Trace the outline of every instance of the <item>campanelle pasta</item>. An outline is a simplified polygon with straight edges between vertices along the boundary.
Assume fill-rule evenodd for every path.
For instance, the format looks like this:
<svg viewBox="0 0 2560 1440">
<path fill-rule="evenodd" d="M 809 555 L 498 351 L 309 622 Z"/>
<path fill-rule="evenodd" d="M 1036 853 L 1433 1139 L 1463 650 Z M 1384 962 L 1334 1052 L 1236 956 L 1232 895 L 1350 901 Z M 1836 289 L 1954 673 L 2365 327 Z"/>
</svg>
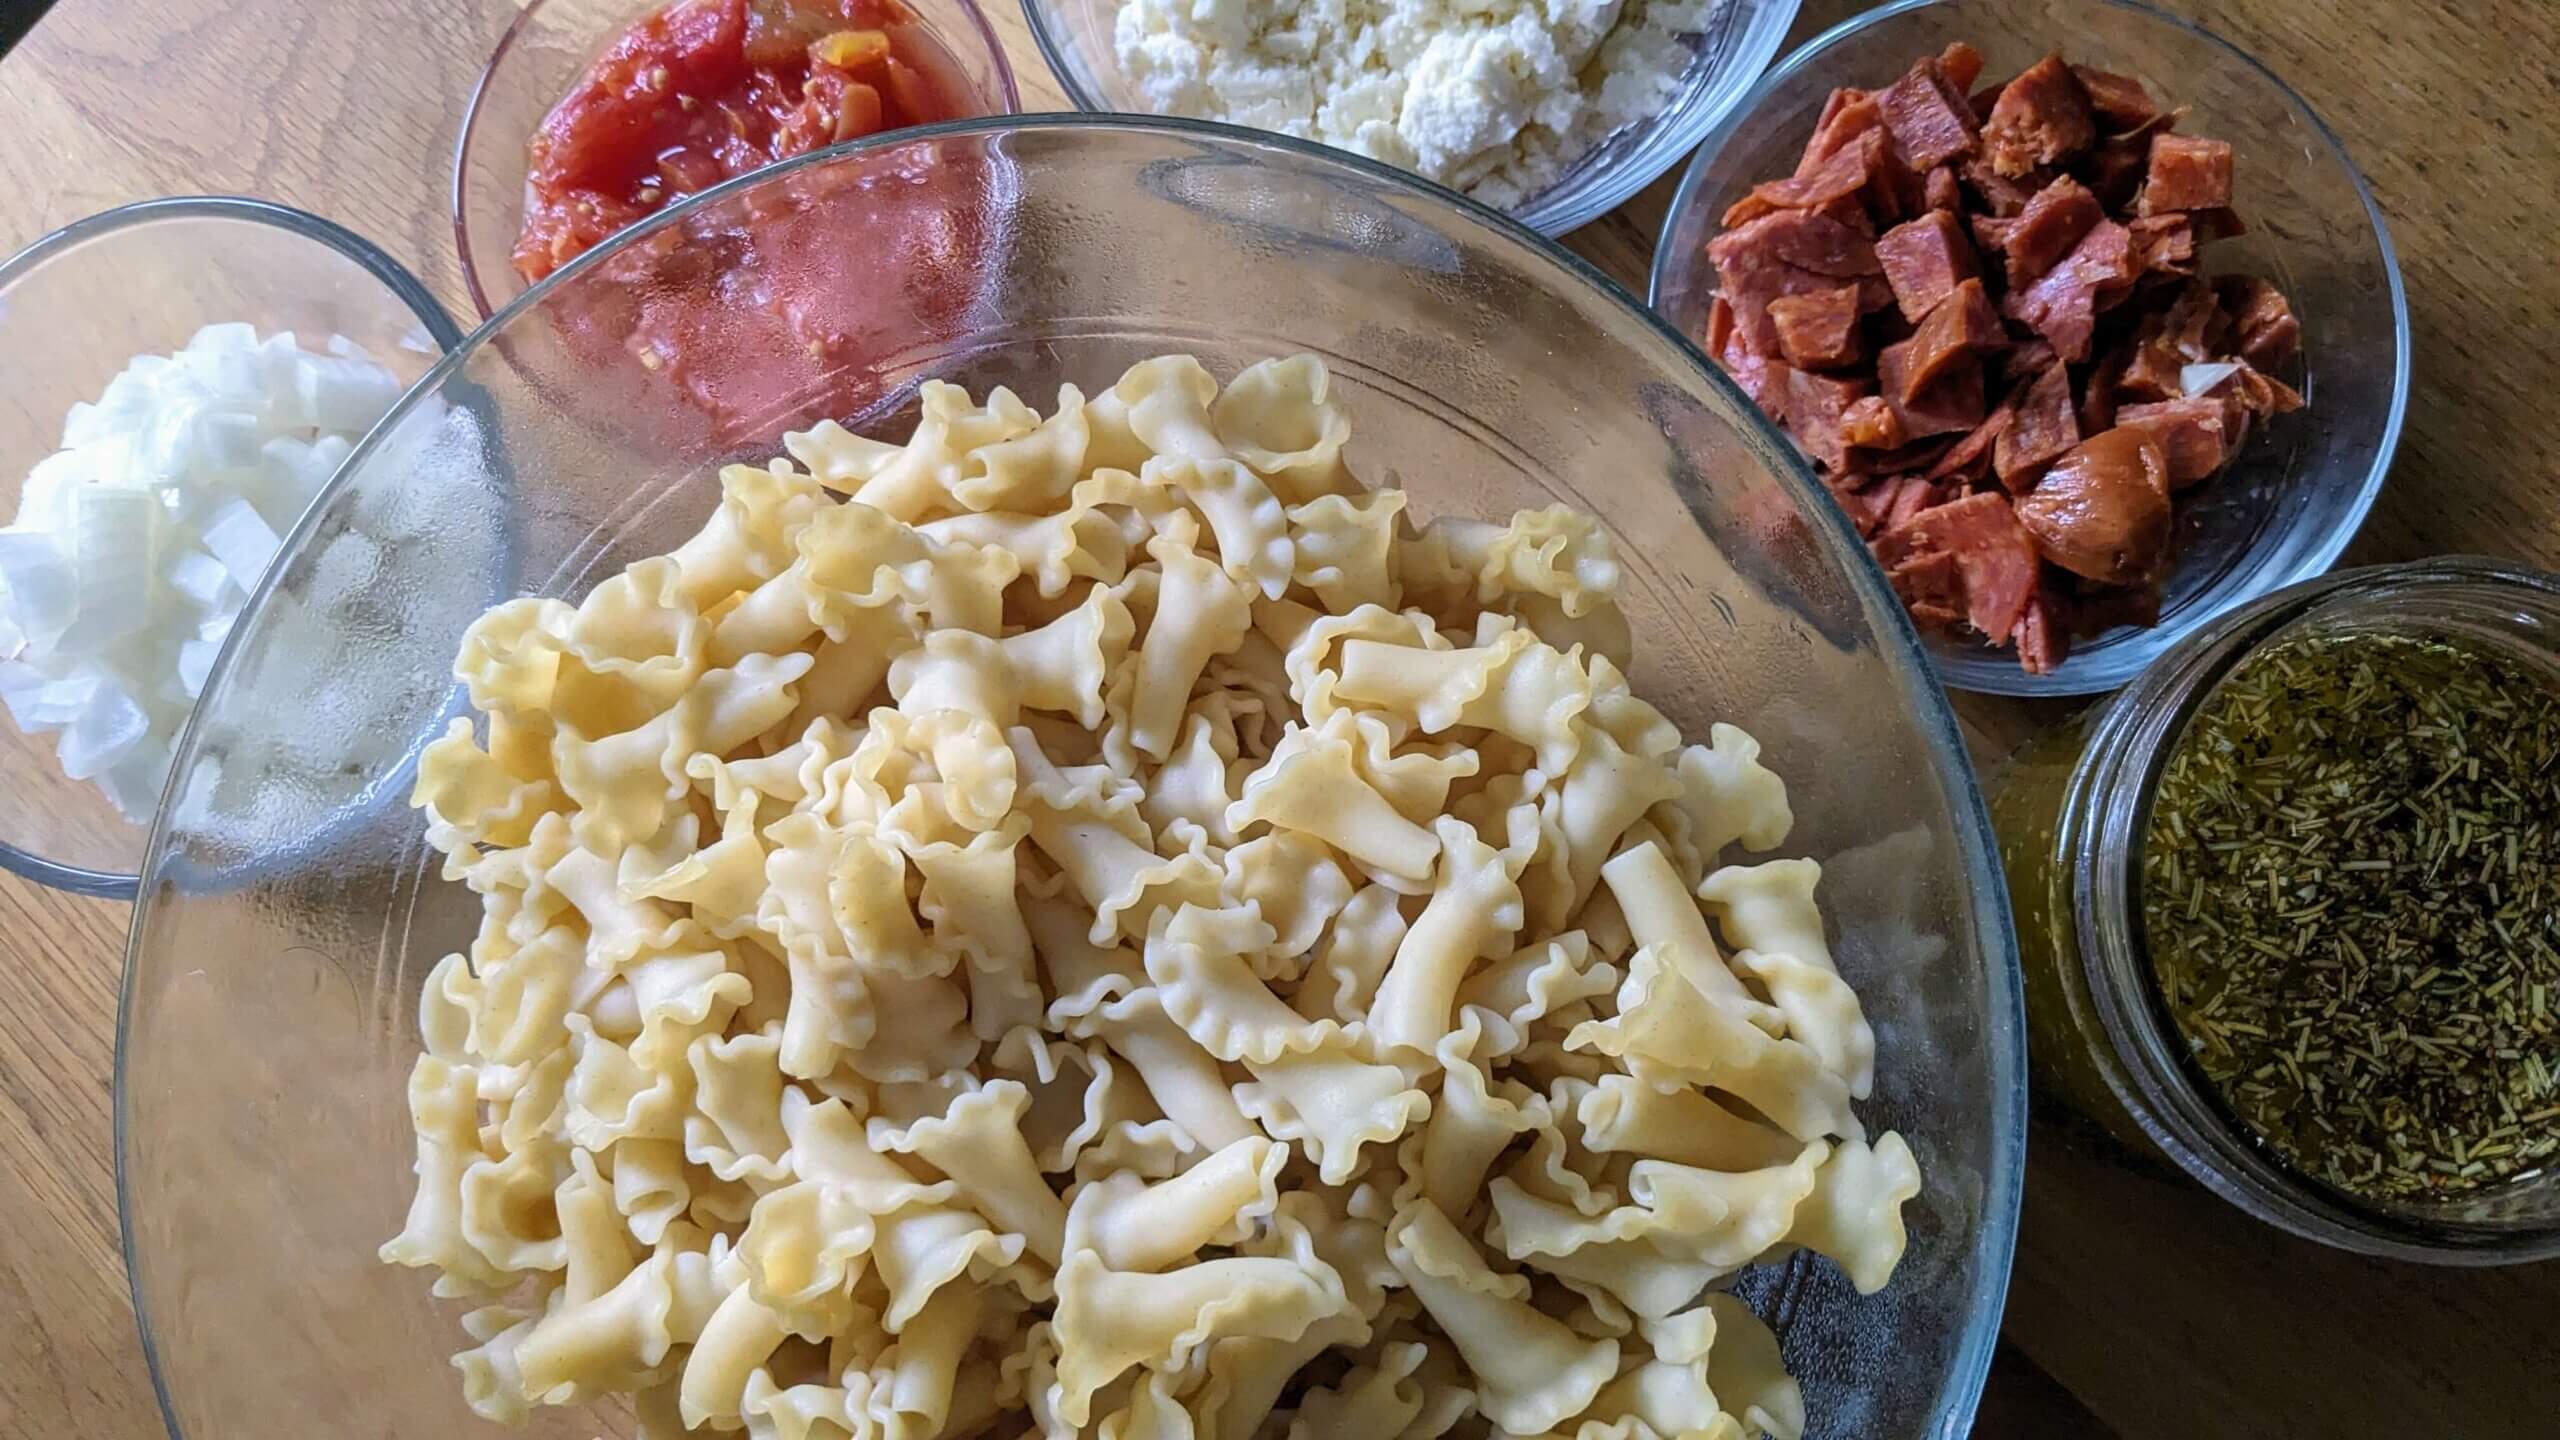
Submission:
<svg viewBox="0 0 2560 1440">
<path fill-rule="evenodd" d="M 1888 1283 L 1921 1178 L 1907 1143 L 1862 1128 L 1876 1039 L 1826 945 L 1813 860 L 1731 861 L 1781 844 L 1793 817 L 1753 738 L 1725 724 L 1696 746 L 1628 688 L 1618 566 L 1596 522 L 1564 508 L 1415 525 L 1402 491 L 1364 489 L 1343 464 L 1350 426 L 1314 356 L 1263 362 L 1222 387 L 1191 358 L 1167 355 L 1041 415 L 1012 394 L 926 384 L 913 439 L 891 445 L 827 424 L 786 438 L 790 459 L 723 470 L 719 505 L 694 539 L 602 582 L 579 604 L 529 598 L 495 608 L 465 636 L 456 668 L 478 712 L 426 751 L 415 794 L 446 873 L 483 897 L 481 934 L 429 976 L 413 1080 L 417 1197 L 384 1260 L 435 1270 L 437 1294 L 468 1301 L 462 1390 L 491 1419 L 625 1395 L 645 1434 L 743 1431 L 762 1440 L 937 1440 L 961 1435 L 1422 1440 L 1453 1432 L 1614 1440 L 1801 1435 L 1805 1409 L 1768 1330 L 1716 1282 L 1791 1248 L 1828 1255 L 1863 1293 Z"/>
</svg>

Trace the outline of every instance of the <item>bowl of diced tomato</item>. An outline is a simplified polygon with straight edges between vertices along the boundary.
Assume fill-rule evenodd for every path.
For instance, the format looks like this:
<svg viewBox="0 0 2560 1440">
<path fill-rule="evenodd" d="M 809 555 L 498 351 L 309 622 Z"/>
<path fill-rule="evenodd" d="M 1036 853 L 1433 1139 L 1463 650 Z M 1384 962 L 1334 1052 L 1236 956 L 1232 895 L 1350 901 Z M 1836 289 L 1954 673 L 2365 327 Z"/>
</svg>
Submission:
<svg viewBox="0 0 2560 1440">
<path fill-rule="evenodd" d="M 1017 111 L 1019 94 L 999 43 L 975 0 L 532 0 L 502 36 L 472 97 L 456 153 L 451 197 L 457 244 L 467 287 L 482 318 L 626 226 L 690 194 L 825 146 L 918 125 Z"/>
</svg>

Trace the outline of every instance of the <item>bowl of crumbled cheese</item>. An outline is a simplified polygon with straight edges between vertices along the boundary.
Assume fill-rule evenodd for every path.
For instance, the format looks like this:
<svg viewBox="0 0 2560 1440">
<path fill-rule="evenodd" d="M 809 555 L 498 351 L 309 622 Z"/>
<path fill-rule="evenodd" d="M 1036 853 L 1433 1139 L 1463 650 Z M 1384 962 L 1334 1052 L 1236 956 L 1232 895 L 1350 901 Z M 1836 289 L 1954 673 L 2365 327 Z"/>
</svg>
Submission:
<svg viewBox="0 0 2560 1440">
<path fill-rule="evenodd" d="M 1798 9 L 1797 0 L 1024 0 L 1026 15 L 1051 69 L 1077 106 L 1090 111 L 1149 113 L 1241 125 L 1323 143 L 1399 167 L 1491 206 L 1550 236 L 1565 234 L 1616 207 L 1686 154 L 1746 94 L 1776 52 Z"/>
</svg>

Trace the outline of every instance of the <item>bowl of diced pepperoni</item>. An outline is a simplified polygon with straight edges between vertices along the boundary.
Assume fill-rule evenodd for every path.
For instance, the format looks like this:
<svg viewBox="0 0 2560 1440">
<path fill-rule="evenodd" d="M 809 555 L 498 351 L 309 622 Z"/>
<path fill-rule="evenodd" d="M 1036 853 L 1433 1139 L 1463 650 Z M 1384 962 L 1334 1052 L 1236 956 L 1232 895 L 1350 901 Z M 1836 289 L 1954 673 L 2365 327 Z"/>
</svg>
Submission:
<svg viewBox="0 0 2560 1440">
<path fill-rule="evenodd" d="M 2380 211 L 2343 147 L 2302 96 L 2234 45 L 2184 20 L 2123 0 L 1909 0 L 1844 21 L 1784 61 L 1697 152 L 1671 211 L 1652 277 L 1652 303 L 1784 430 L 1885 570 L 1951 687 L 2006 694 L 2096 694 L 2123 684 L 2193 627 L 2239 603 L 2329 568 L 2380 491 L 2401 427 L 2409 374 L 2409 325 L 2398 267 Z"/>
</svg>

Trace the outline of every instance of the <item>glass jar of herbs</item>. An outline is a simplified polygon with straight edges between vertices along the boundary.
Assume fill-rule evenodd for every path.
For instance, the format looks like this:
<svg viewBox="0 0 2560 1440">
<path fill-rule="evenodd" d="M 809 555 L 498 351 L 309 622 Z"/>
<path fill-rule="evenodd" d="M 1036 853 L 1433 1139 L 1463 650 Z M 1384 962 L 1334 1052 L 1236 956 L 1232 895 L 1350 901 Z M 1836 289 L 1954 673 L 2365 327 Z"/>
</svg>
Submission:
<svg viewBox="0 0 2560 1440">
<path fill-rule="evenodd" d="M 2454 558 L 2340 573 L 2276 593 L 2200 628 L 2123 692 L 2024 750 L 1992 777 L 1993 803 L 2026 964 L 2032 1049 L 2046 1085 L 2113 1130 L 2155 1147 L 2222 1196 L 2289 1231 L 2355 1251 L 2435 1263 L 2496 1264 L 2560 1255 L 2560 578 L 2488 560 Z"/>
</svg>

